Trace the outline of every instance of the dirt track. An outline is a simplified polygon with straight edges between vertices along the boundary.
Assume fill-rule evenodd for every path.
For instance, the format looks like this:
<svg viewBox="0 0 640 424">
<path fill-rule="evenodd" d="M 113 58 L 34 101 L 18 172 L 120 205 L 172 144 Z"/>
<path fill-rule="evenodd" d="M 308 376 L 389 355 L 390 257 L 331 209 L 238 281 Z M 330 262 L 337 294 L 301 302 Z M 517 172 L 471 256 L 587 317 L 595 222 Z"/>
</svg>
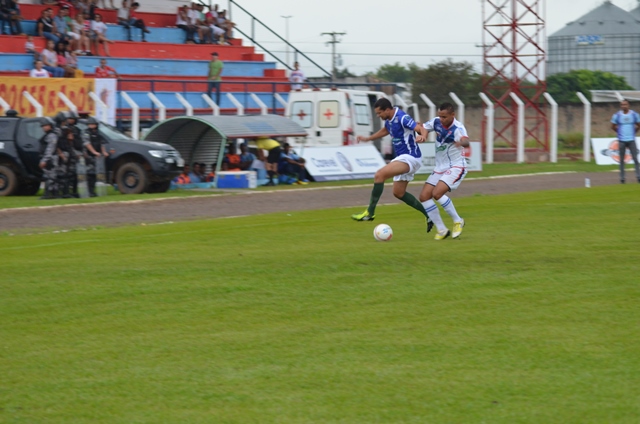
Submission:
<svg viewBox="0 0 640 424">
<path fill-rule="evenodd" d="M 146 201 L 105 203 L 37 208 L 0 210 L 0 230 L 4 231 L 20 229 L 51 228 L 69 228 L 91 226 L 114 226 L 130 224 L 226 217 L 232 216 L 343 207 L 354 207 L 354 213 L 367 203 L 371 190 L 371 182 L 364 183 L 360 186 L 348 187 L 316 188 L 312 185 L 286 190 L 234 192 L 198 198 L 181 198 Z M 476 180 L 468 179 L 452 194 L 452 198 L 482 194 L 502 194 L 552 189 L 584 187 L 586 177 L 590 178 L 592 186 L 618 184 L 617 173 L 568 173 L 564 174 L 525 176 Z M 393 197 L 391 189 L 387 186 L 379 203 L 390 203 L 399 201 Z M 408 190 L 417 195 L 422 184 L 411 184 Z"/>
</svg>

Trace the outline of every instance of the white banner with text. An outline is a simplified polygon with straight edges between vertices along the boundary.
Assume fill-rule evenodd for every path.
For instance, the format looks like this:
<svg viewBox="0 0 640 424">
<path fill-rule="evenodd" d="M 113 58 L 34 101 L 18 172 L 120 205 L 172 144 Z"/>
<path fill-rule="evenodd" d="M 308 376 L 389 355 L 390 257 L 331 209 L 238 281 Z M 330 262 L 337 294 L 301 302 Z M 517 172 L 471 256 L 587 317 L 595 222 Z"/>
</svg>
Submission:
<svg viewBox="0 0 640 424">
<path fill-rule="evenodd" d="M 373 178 L 376 171 L 386 165 L 386 163 L 381 155 L 373 145 L 367 146 L 318 147 L 308 147 L 303 149 L 301 156 L 305 159 L 307 171 L 317 181 L 327 181 L 360 179 Z"/>
<path fill-rule="evenodd" d="M 617 138 L 592 138 L 591 141 L 595 159 L 597 165 L 614 165 L 620 163 L 619 146 Z M 632 157 L 628 148 L 625 151 L 624 162 L 627 164 L 632 162 Z M 636 146 L 638 146 L 638 138 L 636 138 Z"/>
</svg>

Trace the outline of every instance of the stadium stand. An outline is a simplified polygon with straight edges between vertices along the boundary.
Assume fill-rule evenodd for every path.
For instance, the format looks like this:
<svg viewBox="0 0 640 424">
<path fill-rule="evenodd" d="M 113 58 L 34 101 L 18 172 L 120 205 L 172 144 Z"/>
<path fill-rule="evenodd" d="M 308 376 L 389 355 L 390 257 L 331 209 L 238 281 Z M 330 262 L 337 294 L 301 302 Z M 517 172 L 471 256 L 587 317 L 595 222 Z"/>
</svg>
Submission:
<svg viewBox="0 0 640 424">
<path fill-rule="evenodd" d="M 201 97 L 207 87 L 206 76 L 211 53 L 216 50 L 224 64 L 221 93 L 231 93 L 243 104 L 246 113 L 257 113 L 260 107 L 250 98 L 250 93 L 254 93 L 269 107 L 281 111 L 282 106 L 275 101 L 273 93 L 277 92 L 286 100 L 289 86 L 285 71 L 276 68 L 276 62 L 265 61 L 264 55 L 256 53 L 253 46 L 243 46 L 240 39 L 230 39 L 230 45 L 184 44 L 185 36 L 183 30 L 174 27 L 176 20 L 175 14 L 138 12 L 151 31 L 145 43 L 139 42 L 139 31 L 132 31 L 133 42 L 126 41 L 126 30 L 116 24 L 116 10 L 98 9 L 108 26 L 108 38 L 116 42 L 110 46 L 109 65 L 116 69 L 121 77 L 118 83 L 118 116 L 126 118 L 130 111 L 119 95 L 125 90 L 141 108 L 141 119 L 150 119 L 152 104 L 146 93 L 152 91 L 166 105 L 168 116 L 184 114 L 184 109 L 175 96 L 176 92 L 180 93 L 193 105 L 195 114 L 211 113 L 211 109 Z M 24 52 L 26 36 L 0 36 L 0 76 L 27 76 L 33 65 L 33 56 Z M 48 6 L 20 3 L 23 31 L 28 35 L 33 35 L 37 51 L 41 51 L 45 44 L 44 38 L 36 37 L 36 21 Z M 78 67 L 88 79 L 92 77 L 101 57 L 81 56 L 78 60 Z M 222 113 L 235 113 L 235 106 L 223 95 L 220 107 Z M 58 7 L 53 7 L 55 15 Z"/>
</svg>

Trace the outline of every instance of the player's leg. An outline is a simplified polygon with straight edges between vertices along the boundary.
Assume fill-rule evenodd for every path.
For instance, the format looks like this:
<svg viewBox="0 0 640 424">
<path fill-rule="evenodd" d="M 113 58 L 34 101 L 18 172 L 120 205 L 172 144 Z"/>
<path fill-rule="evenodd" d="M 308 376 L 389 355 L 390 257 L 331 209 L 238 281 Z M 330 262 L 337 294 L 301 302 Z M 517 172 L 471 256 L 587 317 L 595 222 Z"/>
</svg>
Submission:
<svg viewBox="0 0 640 424">
<path fill-rule="evenodd" d="M 437 233 L 435 237 L 437 240 L 441 240 L 445 238 L 449 235 L 449 231 L 442 219 L 438 208 L 433 198 L 433 191 L 440 178 L 439 174 L 432 173 L 428 178 L 421 191 L 419 199 L 423 208 L 433 224 L 437 228 Z"/>
<path fill-rule="evenodd" d="M 631 141 L 629 144 L 629 149 L 634 163 L 637 181 L 640 182 L 640 165 L 638 159 L 638 152 L 637 148 L 636 143 L 635 141 Z"/>
<path fill-rule="evenodd" d="M 375 209 L 384 189 L 384 181 L 395 176 L 409 172 L 410 168 L 408 164 L 397 161 L 392 161 L 377 171 L 374 177 L 374 185 L 371 194 L 369 205 L 366 211 L 361 213 L 352 215 L 352 219 L 359 221 L 372 221 L 375 217 Z"/>
<path fill-rule="evenodd" d="M 460 168 L 453 168 L 446 173 L 444 175 L 433 190 L 433 196 L 453 220 L 454 225 L 453 232 L 453 238 L 459 237 L 464 226 L 464 219 L 461 218 L 457 212 L 452 200 L 446 195 L 446 193 L 455 189 L 458 187 L 466 175 L 466 169 Z"/>
<path fill-rule="evenodd" d="M 625 183 L 625 163 L 626 145 L 627 143 L 620 141 L 618 142 L 619 152 L 619 159 L 620 181 L 621 183 Z"/>
</svg>

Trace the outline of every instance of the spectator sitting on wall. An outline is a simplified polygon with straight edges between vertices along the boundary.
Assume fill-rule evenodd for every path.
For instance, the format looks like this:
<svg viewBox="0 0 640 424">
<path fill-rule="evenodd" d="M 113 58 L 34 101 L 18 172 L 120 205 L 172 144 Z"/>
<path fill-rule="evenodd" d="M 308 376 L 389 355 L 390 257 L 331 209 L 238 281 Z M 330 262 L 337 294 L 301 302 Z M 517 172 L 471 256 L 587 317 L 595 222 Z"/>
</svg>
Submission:
<svg viewBox="0 0 640 424">
<path fill-rule="evenodd" d="M 5 34 L 5 21 L 9 28 L 9 32 L 13 35 L 18 35 L 16 34 L 24 35 L 21 24 L 22 17 L 20 14 L 20 10 L 16 0 L 0 0 L 0 28 L 3 35 Z"/>
<path fill-rule="evenodd" d="M 185 43 L 191 44 L 195 43 L 194 36 L 197 29 L 194 25 L 191 24 L 191 19 L 189 16 L 189 9 L 187 5 L 185 5 L 179 8 L 176 20 L 176 26 L 184 31 L 186 36 Z"/>
<path fill-rule="evenodd" d="M 33 36 L 29 35 L 26 40 L 25 45 L 25 53 L 34 55 L 37 53 L 35 49 L 35 45 L 33 41 Z"/>
<path fill-rule="evenodd" d="M 99 48 L 102 44 L 105 56 L 110 57 L 109 44 L 113 44 L 115 42 L 108 39 L 106 35 L 108 29 L 106 25 L 102 20 L 102 15 L 98 13 L 95 16 L 95 20 L 91 22 L 91 38 L 94 50 L 95 50 L 95 55 L 99 55 Z"/>
<path fill-rule="evenodd" d="M 282 175 L 291 175 L 297 177 L 297 184 L 303 185 L 308 183 L 307 172 L 305 166 L 306 161 L 295 152 L 288 143 L 284 143 L 283 148 L 278 166 L 278 173 Z"/>
<path fill-rule="evenodd" d="M 49 78 L 50 76 L 49 72 L 47 70 L 43 68 L 43 63 L 40 59 L 35 62 L 35 67 L 30 72 L 30 77 L 37 78 Z"/>
<path fill-rule="evenodd" d="M 190 174 L 190 168 L 188 164 L 184 164 L 183 172 L 175 178 L 173 180 L 174 183 L 181 185 L 189 184 L 191 183 Z"/>
<path fill-rule="evenodd" d="M 204 182 L 201 180 L 200 173 L 200 164 L 196 162 L 195 161 L 192 165 L 192 171 L 189 173 L 189 177 L 191 181 L 191 183 L 199 183 Z"/>
<path fill-rule="evenodd" d="M 56 43 L 62 38 L 60 34 L 57 33 L 54 22 L 52 17 L 53 9 L 47 8 L 41 12 L 41 16 L 36 23 L 36 27 L 37 35 L 53 41 Z"/>
<path fill-rule="evenodd" d="M 98 78 L 119 78 L 119 76 L 115 69 L 107 65 L 107 60 L 105 59 L 101 59 L 100 62 L 100 66 L 95 69 L 95 77 Z"/>
<path fill-rule="evenodd" d="M 40 56 L 44 64 L 43 68 L 47 70 L 54 78 L 59 78 L 64 76 L 64 69 L 58 67 L 57 54 L 54 48 L 54 42 L 48 39 L 46 47 L 41 53 Z"/>
<path fill-rule="evenodd" d="M 240 166 L 241 160 L 240 156 L 236 152 L 236 148 L 234 144 L 230 144 L 227 149 L 228 149 L 223 160 L 222 166 L 222 170 L 227 171 L 242 171 Z"/>
</svg>

